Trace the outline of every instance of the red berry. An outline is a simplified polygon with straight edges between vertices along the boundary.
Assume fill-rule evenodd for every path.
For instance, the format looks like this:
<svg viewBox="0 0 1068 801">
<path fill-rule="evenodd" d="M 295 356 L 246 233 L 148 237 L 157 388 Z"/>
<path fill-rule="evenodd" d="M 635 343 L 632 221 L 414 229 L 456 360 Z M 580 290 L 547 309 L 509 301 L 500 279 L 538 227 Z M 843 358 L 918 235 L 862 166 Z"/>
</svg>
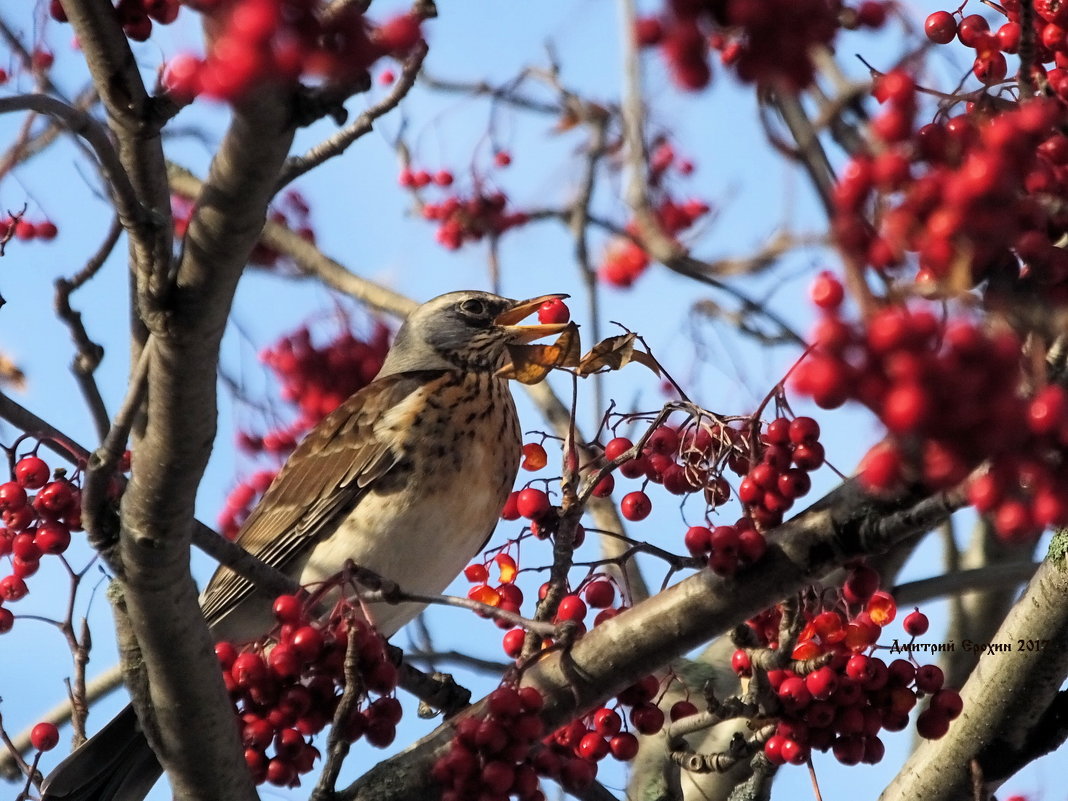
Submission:
<svg viewBox="0 0 1068 801">
<path fill-rule="evenodd" d="M 13 509 L 17 509 L 26 506 L 28 499 L 25 489 L 18 483 L 14 481 L 10 481 L 0 485 L 0 510 Z"/>
<path fill-rule="evenodd" d="M 506 151 L 497 151 L 494 157 L 495 164 L 499 167 L 508 167 L 511 163 L 511 155 Z"/>
<path fill-rule="evenodd" d="M 927 632 L 929 625 L 928 617 L 922 613 L 917 608 L 903 619 L 903 627 L 906 633 L 914 637 L 921 636 Z"/>
<path fill-rule="evenodd" d="M 299 597 L 292 595 L 281 595 L 275 599 L 273 606 L 273 612 L 276 619 L 282 623 L 296 623 L 301 621 L 304 613 L 303 604 Z"/>
<path fill-rule="evenodd" d="M 40 722 L 32 728 L 30 736 L 31 743 L 34 748 L 39 751 L 49 751 L 57 745 L 59 740 L 59 735 L 57 727 L 53 724 L 49 722 Z"/>
<path fill-rule="evenodd" d="M 745 650 L 737 649 L 732 656 L 731 667 L 740 676 L 752 676 L 752 665 L 750 656 Z"/>
<path fill-rule="evenodd" d="M 695 704 L 687 700 L 681 700 L 672 705 L 669 712 L 669 719 L 673 722 L 685 717 L 697 714 L 699 710 Z"/>
<path fill-rule="evenodd" d="M 656 705 L 648 702 L 633 707 L 630 715 L 631 721 L 637 731 L 642 734 L 649 735 L 655 734 L 662 729 L 665 719 L 663 711 Z"/>
<path fill-rule="evenodd" d="M 17 462 L 14 469 L 15 478 L 18 484 L 27 489 L 35 490 L 41 488 L 47 483 L 50 476 L 50 471 L 46 462 L 38 457 L 34 456 L 27 456 Z"/>
<path fill-rule="evenodd" d="M 930 708 L 943 714 L 947 719 L 951 721 L 955 719 L 961 714 L 963 707 L 963 703 L 959 692 L 953 689 L 948 688 L 944 688 L 937 691 L 933 696 L 931 700 Z"/>
<path fill-rule="evenodd" d="M 599 580 L 589 583 L 585 588 L 584 593 L 587 601 L 590 606 L 596 609 L 603 609 L 611 606 L 615 599 L 615 589 L 610 581 L 604 580 Z"/>
<path fill-rule="evenodd" d="M 916 721 L 916 728 L 918 735 L 926 739 L 939 739 L 947 733 L 950 721 L 948 717 L 942 711 L 930 708 L 920 713 Z"/>
<path fill-rule="evenodd" d="M 634 758 L 638 752 L 639 742 L 635 736 L 628 732 L 623 732 L 612 737 L 609 743 L 610 750 L 614 758 L 621 761 L 628 761 Z"/>
<path fill-rule="evenodd" d="M 521 655 L 525 639 L 525 631 L 520 628 L 516 628 L 509 631 L 505 634 L 502 643 L 503 650 L 510 658 L 517 658 Z"/>
<path fill-rule="evenodd" d="M 613 710 L 602 707 L 595 712 L 593 718 L 594 729 L 601 735 L 605 737 L 611 737 L 619 733 L 622 725 L 622 721 L 618 713 Z"/>
<path fill-rule="evenodd" d="M 67 527 L 57 522 L 46 522 L 39 525 L 34 536 L 34 542 L 42 554 L 58 555 L 66 551 L 71 541 L 70 531 Z"/>
<path fill-rule="evenodd" d="M 604 453 L 606 461 L 613 461 L 627 451 L 633 447 L 633 443 L 630 439 L 623 437 L 618 437 L 611 440 L 606 444 Z"/>
<path fill-rule="evenodd" d="M 634 491 L 624 496 L 620 504 L 621 512 L 626 519 L 633 521 L 639 521 L 645 519 L 651 513 L 652 507 L 651 501 L 646 493 L 639 491 Z"/>
<path fill-rule="evenodd" d="M 538 310 L 538 319 L 541 324 L 559 324 L 568 322 L 570 318 L 570 312 L 563 300 L 557 298 L 542 303 Z"/>
<path fill-rule="evenodd" d="M 0 600 L 15 601 L 19 600 L 24 597 L 28 592 L 28 588 L 23 578 L 16 575 L 9 575 L 0 580 Z"/>
<path fill-rule="evenodd" d="M 586 604 L 576 595 L 566 595 L 561 600 L 557 613 L 557 620 L 563 621 L 567 620 L 579 622 L 583 621 L 586 616 L 588 610 Z"/>
<path fill-rule="evenodd" d="M 929 693 L 933 693 L 942 688 L 944 680 L 944 673 L 937 665 L 927 664 L 917 668 L 915 680 L 916 688 L 922 692 Z"/>
<path fill-rule="evenodd" d="M 532 471 L 536 471 L 542 469 L 547 463 L 547 454 L 544 447 L 540 444 L 536 443 L 528 443 L 523 446 L 522 452 L 523 456 L 522 467 L 527 470 Z"/>
<path fill-rule="evenodd" d="M 839 307 L 844 299 L 844 291 L 842 285 L 834 274 L 828 271 L 822 271 L 813 281 L 809 290 L 810 298 L 815 305 L 823 309 L 831 311 Z"/>
<path fill-rule="evenodd" d="M 520 491 L 517 498 L 517 509 L 520 515 L 528 519 L 537 519 L 545 516 L 552 508 L 547 494 L 541 490 L 529 487 Z"/>
<path fill-rule="evenodd" d="M 691 555 L 698 557 L 706 555 L 711 549 L 711 530 L 704 526 L 691 526 L 684 536 L 684 544 Z"/>
<path fill-rule="evenodd" d="M 924 27 L 927 38 L 932 42 L 938 44 L 946 44 L 952 41 L 957 32 L 957 24 L 952 14 L 946 11 L 937 11 L 930 14 L 926 19 Z"/>
</svg>

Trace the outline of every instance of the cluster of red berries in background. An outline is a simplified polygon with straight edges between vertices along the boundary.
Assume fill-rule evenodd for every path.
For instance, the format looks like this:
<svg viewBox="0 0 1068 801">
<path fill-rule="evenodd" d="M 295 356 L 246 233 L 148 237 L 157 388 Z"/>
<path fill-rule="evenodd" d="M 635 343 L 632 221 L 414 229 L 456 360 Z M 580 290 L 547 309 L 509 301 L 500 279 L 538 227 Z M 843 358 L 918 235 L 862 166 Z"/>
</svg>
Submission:
<svg viewBox="0 0 1068 801">
<path fill-rule="evenodd" d="M 919 714 L 915 725 L 922 738 L 939 739 L 963 709 L 958 691 L 943 687 L 944 675 L 934 664 L 919 665 L 912 659 L 896 659 L 888 663 L 872 654 L 881 633 L 897 614 L 893 597 L 878 590 L 879 575 L 866 565 L 852 569 L 843 586 L 839 602 L 829 609 L 822 604 L 802 609 L 805 624 L 797 638 L 789 660 L 776 660 L 782 608 L 776 607 L 749 621 L 749 627 L 762 647 L 737 649 L 732 660 L 733 669 L 742 677 L 752 677 L 755 671 L 764 671 L 771 695 L 761 700 L 769 715 L 779 718 L 775 733 L 764 744 L 765 755 L 775 764 L 805 764 L 812 750 L 831 751 L 839 762 L 848 765 L 879 762 L 885 753 L 879 731 L 900 731 L 908 726 L 909 714 L 920 699 L 930 696 L 929 706 Z M 927 631 L 928 619 L 917 610 L 905 617 L 903 624 L 907 636 L 918 637 Z"/>
<path fill-rule="evenodd" d="M 232 100 L 247 91 L 257 82 L 266 78 L 292 80 L 307 76 L 338 80 L 351 80 L 363 74 L 379 59 L 386 56 L 404 58 L 422 40 L 421 19 L 413 14 L 399 15 L 380 25 L 373 24 L 357 6 L 347 5 L 336 14 L 322 15 L 319 0 L 198 0 L 187 5 L 221 20 L 220 30 L 213 38 L 206 59 L 184 54 L 173 58 L 164 69 L 163 83 L 175 97 L 188 100 L 201 94 L 220 100 Z"/>
<path fill-rule="evenodd" d="M 662 138 L 655 142 L 649 155 L 648 186 L 659 197 L 654 203 L 655 220 L 662 234 L 675 238 L 710 212 L 710 205 L 695 199 L 680 202 L 674 199 L 665 185 L 668 179 L 677 176 L 687 177 L 694 172 L 694 163 L 688 159 L 680 158 L 671 142 Z M 622 288 L 630 287 L 650 265 L 650 258 L 640 244 L 641 232 L 635 220 L 625 226 L 626 236 L 615 237 L 607 245 L 598 270 L 598 278 L 606 284 Z"/>
<path fill-rule="evenodd" d="M 0 634 L 9 631 L 14 623 L 14 614 L 3 604 L 17 602 L 30 592 L 26 579 L 38 572 L 42 557 L 62 555 L 71 543 L 71 532 L 81 530 L 81 493 L 77 485 L 60 473 L 54 476 L 48 464 L 38 456 L 30 454 L 15 461 L 11 480 L 0 484 L 0 556 L 10 564 L 10 573 L 0 578 Z"/>
<path fill-rule="evenodd" d="M 346 320 L 343 331 L 325 344 L 316 346 L 307 327 L 283 338 L 260 354 L 260 360 L 271 369 L 279 383 L 281 399 L 296 408 L 296 417 L 289 423 L 280 423 L 262 434 L 238 431 L 239 448 L 250 454 L 265 454 L 280 462 L 291 453 L 302 436 L 355 392 L 369 383 L 379 371 L 389 347 L 390 331 L 382 322 L 375 321 L 368 336 L 362 339 L 353 335 Z M 257 471 L 232 489 L 217 522 L 224 536 L 235 535 L 251 509 L 273 479 L 277 469 Z"/>
<path fill-rule="evenodd" d="M 660 48 L 674 82 L 683 89 L 694 91 L 705 88 L 711 80 L 710 48 L 719 51 L 722 63 L 732 66 L 742 81 L 762 83 L 782 83 L 796 90 L 808 86 L 815 76 L 811 53 L 815 48 L 829 46 L 841 26 L 880 28 L 886 20 L 890 3 L 864 0 L 854 10 L 826 0 L 719 0 L 709 3 L 698 0 L 669 0 L 661 14 L 637 20 L 635 35 L 640 46 Z"/>
<path fill-rule="evenodd" d="M 915 280 L 921 292 L 953 294 L 987 280 L 988 293 L 1043 289 L 1043 298 L 1068 299 L 1068 255 L 1053 244 L 1068 227 L 1059 200 L 1068 187 L 1068 138 L 1057 129 L 1068 119 L 1068 111 L 1056 99 L 1036 98 L 989 117 L 979 103 L 971 112 L 924 125 L 914 132 L 917 89 L 911 76 L 896 70 L 877 79 L 874 92 L 887 106 L 870 124 L 879 147 L 876 155 L 858 154 L 847 164 L 836 187 L 834 230 L 839 244 L 848 258 L 879 271 L 896 271 L 913 263 Z M 868 225 L 864 216 L 873 206 L 880 209 L 875 225 Z"/>
<path fill-rule="evenodd" d="M 246 761 L 255 781 L 290 787 L 299 786 L 299 776 L 310 771 L 320 755 L 310 739 L 333 720 L 345 681 L 345 660 L 350 634 L 354 637 L 364 698 L 340 726 L 340 734 L 350 743 L 362 738 L 380 749 L 392 743 L 403 711 L 393 694 L 397 681 L 397 669 L 388 658 L 384 640 L 351 608 L 340 609 L 325 622 L 311 622 L 305 602 L 295 595 L 278 596 L 273 607 L 278 626 L 266 641 L 241 651 L 229 642 L 217 643 L 215 650 L 240 723 Z M 371 701 L 368 692 L 379 696 Z"/>
<path fill-rule="evenodd" d="M 813 334 L 812 350 L 794 371 L 794 387 L 825 408 L 834 408 L 853 398 L 870 408 L 885 425 L 890 436 L 871 450 L 861 465 L 860 477 L 872 490 L 892 490 L 916 480 L 935 490 L 949 488 L 964 480 L 983 460 L 990 459 L 990 471 L 972 480 L 970 498 L 980 512 L 991 515 L 997 533 L 1006 541 L 1029 542 L 1045 527 L 1068 524 L 1068 397 L 1060 386 L 1049 385 L 1028 399 L 1017 392 L 1022 380 L 1020 339 L 1009 329 L 987 330 L 966 319 L 942 319 L 926 308 L 888 307 L 877 312 L 862 326 L 848 323 L 839 316 L 844 291 L 835 277 L 825 272 L 814 281 L 811 297 L 825 311 Z"/>
<path fill-rule="evenodd" d="M 629 236 L 615 238 L 608 244 L 597 272 L 600 279 L 610 285 L 623 288 L 631 286 L 651 264 L 649 256 L 639 243 L 642 234 L 636 221 L 631 221 L 624 227 Z M 676 237 L 690 227 L 710 211 L 710 207 L 701 200 L 690 200 L 679 203 L 665 196 L 653 209 L 656 222 L 662 232 L 669 237 Z"/>
<path fill-rule="evenodd" d="M 422 218 L 439 224 L 434 234 L 436 241 L 448 250 L 456 250 L 466 243 L 479 241 L 487 236 L 496 236 L 529 222 L 529 215 L 525 212 L 508 209 L 508 196 L 503 191 L 485 189 L 478 180 L 470 193 L 452 191 L 439 202 L 430 202 L 420 199 L 419 207 Z M 443 189 L 453 186 L 454 174 L 445 168 L 432 173 L 428 170 L 403 167 L 397 180 L 402 187 L 414 191 L 433 186 Z M 505 151 L 496 151 L 493 161 L 497 167 L 507 167 L 511 162 L 511 155 Z"/>
<path fill-rule="evenodd" d="M 591 785 L 596 777 L 599 762 L 609 755 L 626 762 L 638 755 L 639 739 L 629 728 L 643 735 L 657 734 L 665 724 L 665 714 L 655 702 L 661 684 L 655 676 L 649 676 L 621 692 L 614 705 L 602 707 L 546 735 L 538 713 L 544 704 L 541 694 L 534 687 L 500 687 L 487 697 L 488 714 L 482 719 L 469 717 L 458 720 L 449 750 L 435 765 L 431 775 L 443 789 L 442 801 L 458 801 L 469 798 L 514 796 L 519 801 L 543 801 L 545 797 L 539 786 L 540 777 L 552 779 L 569 792 L 580 792 Z M 689 701 L 681 701 L 671 709 L 671 721 L 698 711 Z"/>
<path fill-rule="evenodd" d="M 115 14 L 128 38 L 135 41 L 146 41 L 151 35 L 154 22 L 163 25 L 171 24 L 177 17 L 180 9 L 180 0 L 118 0 L 114 7 Z M 67 16 L 59 0 L 50 0 L 49 9 L 51 17 L 56 21 L 67 22 Z"/>
<path fill-rule="evenodd" d="M 51 241 L 58 235 L 58 229 L 56 224 L 49 220 L 45 220 L 38 222 L 32 222 L 20 216 L 10 215 L 5 218 L 0 218 L 0 241 L 5 241 L 12 237 L 16 240 L 26 242 L 34 240 Z"/>
<path fill-rule="evenodd" d="M 927 17 L 924 28 L 928 39 L 937 45 L 947 45 L 955 40 L 975 51 L 972 71 L 979 80 L 989 84 L 1004 80 L 1008 72 L 1006 54 L 1014 55 L 1019 52 L 1022 36 L 1020 0 L 1007 0 L 994 7 L 1004 20 L 994 31 L 987 19 L 976 13 L 964 15 L 964 5 L 953 12 L 936 10 Z M 1034 13 L 1033 28 L 1032 81 L 1044 80 L 1058 97 L 1068 101 L 1068 9 L 1061 0 L 1037 0 L 1033 4 Z"/>
</svg>

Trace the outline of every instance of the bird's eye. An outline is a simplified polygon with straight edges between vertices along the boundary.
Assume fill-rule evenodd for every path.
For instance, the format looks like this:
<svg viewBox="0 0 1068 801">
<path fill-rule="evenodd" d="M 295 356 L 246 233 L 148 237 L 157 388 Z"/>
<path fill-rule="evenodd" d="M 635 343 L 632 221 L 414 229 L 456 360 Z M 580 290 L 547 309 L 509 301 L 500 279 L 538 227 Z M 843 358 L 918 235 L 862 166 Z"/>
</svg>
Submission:
<svg viewBox="0 0 1068 801">
<path fill-rule="evenodd" d="M 469 316 L 474 317 L 484 317 L 487 312 L 486 305 L 483 301 L 476 299 L 469 299 L 462 302 L 459 306 L 460 311 Z"/>
</svg>

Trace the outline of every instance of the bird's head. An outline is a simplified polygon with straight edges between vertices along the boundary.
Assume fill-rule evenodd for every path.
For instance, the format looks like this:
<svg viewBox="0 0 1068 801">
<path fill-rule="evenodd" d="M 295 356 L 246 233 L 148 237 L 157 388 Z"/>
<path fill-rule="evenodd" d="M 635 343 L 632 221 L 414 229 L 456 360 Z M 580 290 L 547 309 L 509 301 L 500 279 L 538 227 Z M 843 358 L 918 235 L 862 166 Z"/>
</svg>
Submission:
<svg viewBox="0 0 1068 801">
<path fill-rule="evenodd" d="M 418 370 L 441 369 L 460 369 L 494 373 L 508 362 L 506 345 L 527 343 L 563 331 L 567 324 L 519 325 L 521 321 L 535 312 L 544 301 L 568 297 L 554 294 L 518 301 L 481 291 L 457 291 L 438 296 L 417 307 L 409 316 L 399 330 L 380 373 L 386 375 Z"/>
</svg>

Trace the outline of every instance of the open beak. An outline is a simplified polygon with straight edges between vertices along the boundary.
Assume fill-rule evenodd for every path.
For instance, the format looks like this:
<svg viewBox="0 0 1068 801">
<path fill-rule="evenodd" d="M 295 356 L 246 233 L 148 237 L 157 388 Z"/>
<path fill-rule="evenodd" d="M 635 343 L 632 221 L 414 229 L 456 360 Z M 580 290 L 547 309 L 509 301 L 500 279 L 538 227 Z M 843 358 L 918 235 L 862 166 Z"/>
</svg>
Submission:
<svg viewBox="0 0 1068 801">
<path fill-rule="evenodd" d="M 568 294 L 550 294 L 517 302 L 510 308 L 500 314 L 495 318 L 494 323 L 502 328 L 509 336 L 511 343 L 516 344 L 526 344 L 547 336 L 561 334 L 571 323 L 518 325 L 519 322 L 535 312 L 544 303 L 551 300 L 569 298 Z"/>
</svg>

